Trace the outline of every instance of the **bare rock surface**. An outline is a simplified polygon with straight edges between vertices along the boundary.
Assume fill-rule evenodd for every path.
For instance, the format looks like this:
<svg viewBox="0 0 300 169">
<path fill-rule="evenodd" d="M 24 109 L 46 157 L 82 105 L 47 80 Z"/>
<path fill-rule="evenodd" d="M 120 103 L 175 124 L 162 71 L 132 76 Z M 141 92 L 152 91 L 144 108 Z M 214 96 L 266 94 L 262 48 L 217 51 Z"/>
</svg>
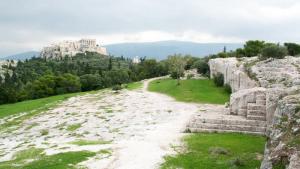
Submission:
<svg viewBox="0 0 300 169">
<path fill-rule="evenodd" d="M 88 151 L 98 152 L 104 149 L 112 153 L 107 155 L 99 154 L 92 158 L 79 164 L 79 166 L 84 166 L 90 168 L 102 168 L 143 169 L 158 168 L 159 164 L 163 161 L 163 156 L 174 151 L 170 148 L 170 144 L 177 144 L 183 133 L 186 124 L 192 114 L 198 111 L 200 105 L 178 102 L 165 95 L 149 92 L 146 89 L 149 81 L 145 81 L 143 89 L 133 91 L 123 90 L 117 93 L 107 90 L 101 91 L 95 94 L 89 94 L 82 96 L 73 97 L 53 108 L 29 119 L 22 123 L 17 130 L 0 130 L 0 161 L 10 160 L 16 152 L 32 147 L 44 149 L 47 155 L 57 154 L 63 152 L 87 150 Z M 105 141 L 107 144 L 86 145 L 80 146 L 71 143 L 77 140 L 98 140 Z"/>
<path fill-rule="evenodd" d="M 289 169 L 295 169 L 299 168 L 300 128 L 300 116 L 299 112 L 300 98 L 300 58 L 288 56 L 282 59 L 271 59 L 260 61 L 257 57 L 247 58 L 223 58 L 213 59 L 209 62 L 211 70 L 211 78 L 215 73 L 220 73 L 224 75 L 224 82 L 230 85 L 234 92 L 231 96 L 229 110 L 230 114 L 245 117 L 249 120 L 253 120 L 266 121 L 267 127 L 265 134 L 269 138 L 265 150 L 264 160 L 261 166 L 261 169 L 270 169 L 277 165 L 283 164 Z"/>
</svg>

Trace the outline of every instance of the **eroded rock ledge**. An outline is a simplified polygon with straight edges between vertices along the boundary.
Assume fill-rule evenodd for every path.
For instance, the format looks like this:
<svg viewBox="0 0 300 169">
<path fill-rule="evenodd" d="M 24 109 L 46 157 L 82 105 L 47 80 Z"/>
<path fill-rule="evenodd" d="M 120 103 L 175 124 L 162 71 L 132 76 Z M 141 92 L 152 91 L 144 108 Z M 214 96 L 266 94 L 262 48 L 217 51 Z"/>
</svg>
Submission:
<svg viewBox="0 0 300 169">
<path fill-rule="evenodd" d="M 279 165 L 284 165 L 289 169 L 295 169 L 300 168 L 300 81 L 300 58 L 287 56 L 283 59 L 270 59 L 263 61 L 259 61 L 257 57 L 247 58 L 219 58 L 210 60 L 211 77 L 218 73 L 224 74 L 224 83 L 229 84 L 234 92 L 231 96 L 229 109 L 231 115 L 242 116 L 248 120 L 261 121 L 265 121 L 267 125 L 267 129 L 265 133 L 268 138 L 266 146 L 264 159 L 260 169 L 270 169 Z"/>
</svg>

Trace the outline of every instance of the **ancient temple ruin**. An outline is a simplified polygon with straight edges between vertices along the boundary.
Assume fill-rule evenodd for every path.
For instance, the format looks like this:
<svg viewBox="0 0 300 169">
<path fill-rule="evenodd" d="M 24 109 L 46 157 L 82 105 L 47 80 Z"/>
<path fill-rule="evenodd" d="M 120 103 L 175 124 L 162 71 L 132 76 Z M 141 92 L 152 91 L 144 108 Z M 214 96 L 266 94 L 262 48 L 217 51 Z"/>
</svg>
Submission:
<svg viewBox="0 0 300 169">
<path fill-rule="evenodd" d="M 47 59 L 50 58 L 61 58 L 67 56 L 71 57 L 74 56 L 79 53 L 91 52 L 95 52 L 103 55 L 107 55 L 107 53 L 106 48 L 101 46 L 96 43 L 96 39 L 82 39 L 78 41 L 65 41 L 53 44 L 50 46 L 44 47 L 41 52 L 40 56 Z"/>
</svg>

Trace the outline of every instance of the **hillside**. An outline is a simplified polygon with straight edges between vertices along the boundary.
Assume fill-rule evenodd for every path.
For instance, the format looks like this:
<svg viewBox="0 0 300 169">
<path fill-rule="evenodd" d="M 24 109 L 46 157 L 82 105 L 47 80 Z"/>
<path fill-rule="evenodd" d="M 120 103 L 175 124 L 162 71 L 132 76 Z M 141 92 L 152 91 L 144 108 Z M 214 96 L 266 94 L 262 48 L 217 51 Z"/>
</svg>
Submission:
<svg viewBox="0 0 300 169">
<path fill-rule="evenodd" d="M 118 56 L 122 56 L 130 58 L 137 56 L 141 57 L 146 56 L 150 58 L 160 59 L 158 60 L 165 59 L 169 55 L 177 53 L 186 54 L 190 54 L 194 56 L 202 57 L 211 54 L 215 54 L 223 51 L 225 45 L 228 51 L 234 50 L 243 46 L 243 44 L 239 43 L 198 43 L 183 41 L 159 41 L 157 42 L 131 43 L 125 43 L 106 45 L 107 50 L 110 55 Z M 39 56 L 39 51 L 29 51 L 27 52 L 21 53 L 4 57 L 0 59 L 4 60 L 8 59 L 19 60 L 23 60 L 28 59 L 34 56 Z"/>
<path fill-rule="evenodd" d="M 12 55 L 4 57 L 0 57 L 0 60 L 24 60 L 29 59 L 35 56 L 38 57 L 40 52 L 36 51 L 27 51 L 29 52 L 25 52 Z"/>
</svg>

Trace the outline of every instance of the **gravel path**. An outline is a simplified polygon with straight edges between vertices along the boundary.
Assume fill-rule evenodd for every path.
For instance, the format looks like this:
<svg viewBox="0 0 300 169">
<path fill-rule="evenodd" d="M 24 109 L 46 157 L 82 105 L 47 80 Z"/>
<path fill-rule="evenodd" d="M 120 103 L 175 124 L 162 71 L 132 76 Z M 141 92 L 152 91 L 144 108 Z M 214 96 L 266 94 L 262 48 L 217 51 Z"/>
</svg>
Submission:
<svg viewBox="0 0 300 169">
<path fill-rule="evenodd" d="M 89 94 L 71 98 L 52 109 L 45 112 L 25 121 L 18 130 L 12 132 L 0 133 L 0 161 L 10 160 L 15 152 L 26 149 L 29 147 L 43 148 L 48 155 L 64 152 L 85 150 L 97 152 L 101 150 L 106 150 L 111 152 L 111 154 L 100 154 L 79 164 L 88 168 L 123 169 L 149 169 L 158 168 L 163 159 L 164 155 L 172 153 L 171 144 L 178 144 L 178 140 L 182 137 L 185 125 L 193 114 L 199 111 L 200 105 L 178 102 L 168 96 L 156 93 L 149 92 L 146 90 L 150 80 L 146 80 L 142 89 L 132 91 L 122 90 L 119 94 L 108 90 L 102 91 L 96 94 Z M 99 140 L 106 141 L 110 144 L 87 145 L 79 146 L 70 143 L 77 140 Z M 41 134 L 47 129 L 48 134 Z"/>
</svg>

